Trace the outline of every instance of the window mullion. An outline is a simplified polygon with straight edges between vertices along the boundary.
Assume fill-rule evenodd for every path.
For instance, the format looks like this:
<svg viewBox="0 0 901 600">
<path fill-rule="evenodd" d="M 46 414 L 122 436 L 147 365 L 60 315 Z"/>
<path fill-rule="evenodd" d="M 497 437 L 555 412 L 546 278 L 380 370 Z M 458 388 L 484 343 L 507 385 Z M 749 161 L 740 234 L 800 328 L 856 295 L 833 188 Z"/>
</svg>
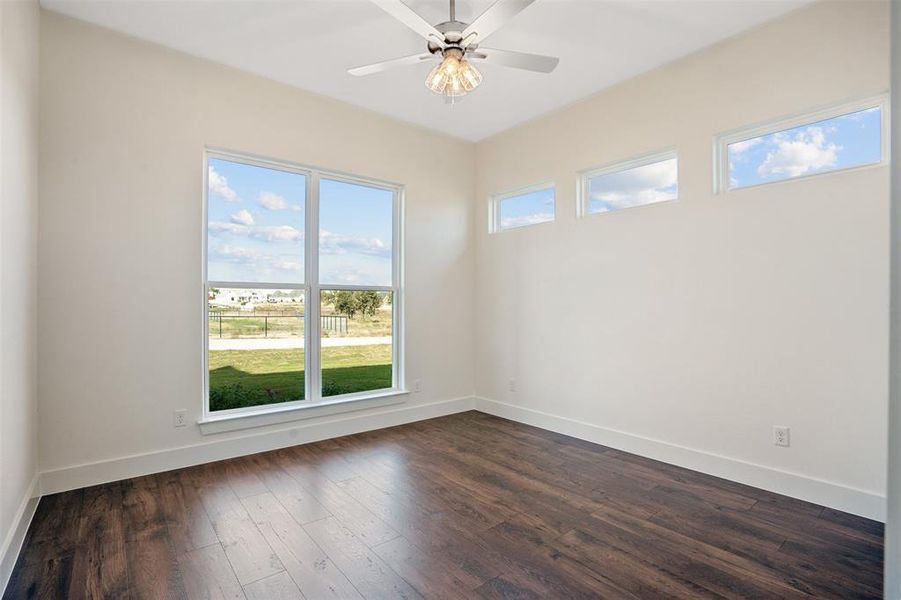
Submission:
<svg viewBox="0 0 901 600">
<path fill-rule="evenodd" d="M 311 402 L 317 402 L 322 398 L 321 391 L 320 352 L 321 348 L 320 339 L 321 332 L 319 270 L 319 187 L 320 179 L 318 171 L 313 171 L 310 177 L 305 229 L 306 249 L 305 253 L 307 281 L 307 298 L 305 308 L 307 319 L 305 330 L 305 371 L 306 393 Z"/>
</svg>

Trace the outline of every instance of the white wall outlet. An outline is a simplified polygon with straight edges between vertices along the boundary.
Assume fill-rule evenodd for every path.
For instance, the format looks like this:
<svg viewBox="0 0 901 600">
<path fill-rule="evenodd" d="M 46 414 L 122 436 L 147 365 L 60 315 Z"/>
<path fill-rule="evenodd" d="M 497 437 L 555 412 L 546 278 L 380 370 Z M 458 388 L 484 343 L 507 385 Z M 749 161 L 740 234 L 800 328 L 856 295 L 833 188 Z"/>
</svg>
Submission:
<svg viewBox="0 0 901 600">
<path fill-rule="evenodd" d="M 174 427 L 176 428 L 185 427 L 187 423 L 187 418 L 186 409 L 181 409 L 174 412 Z"/>
<path fill-rule="evenodd" d="M 422 381 L 419 379 L 415 379 L 412 383 L 412 390 L 414 393 L 418 393 L 422 391 Z"/>
<path fill-rule="evenodd" d="M 790 428 L 786 426 L 774 426 L 773 431 L 773 441 L 775 445 L 786 447 L 790 446 Z"/>
<path fill-rule="evenodd" d="M 510 392 L 516 392 L 516 381 L 514 378 L 510 378 L 508 384 L 508 388 Z"/>
</svg>

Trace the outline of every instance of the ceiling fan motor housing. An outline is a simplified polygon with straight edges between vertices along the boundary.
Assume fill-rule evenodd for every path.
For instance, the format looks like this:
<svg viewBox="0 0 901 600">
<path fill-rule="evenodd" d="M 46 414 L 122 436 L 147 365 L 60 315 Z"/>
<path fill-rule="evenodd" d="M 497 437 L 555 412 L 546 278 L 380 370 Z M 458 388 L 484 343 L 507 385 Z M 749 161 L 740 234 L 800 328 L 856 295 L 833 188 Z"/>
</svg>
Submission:
<svg viewBox="0 0 901 600">
<path fill-rule="evenodd" d="M 444 35 L 444 44 L 443 48 L 437 41 L 428 41 L 428 51 L 433 54 L 439 53 L 448 48 L 456 48 L 462 51 L 464 49 L 461 43 L 463 39 L 462 33 L 469 24 L 467 23 L 452 20 L 436 24 L 434 28 Z M 472 44 L 467 46 L 466 50 L 473 49 L 478 45 Z"/>
</svg>

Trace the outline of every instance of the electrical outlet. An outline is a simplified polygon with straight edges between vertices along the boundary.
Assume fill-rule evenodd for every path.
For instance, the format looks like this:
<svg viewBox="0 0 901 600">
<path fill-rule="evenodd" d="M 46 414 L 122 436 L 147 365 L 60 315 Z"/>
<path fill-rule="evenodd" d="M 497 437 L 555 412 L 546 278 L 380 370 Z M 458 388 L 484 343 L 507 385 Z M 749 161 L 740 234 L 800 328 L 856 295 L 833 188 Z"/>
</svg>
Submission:
<svg viewBox="0 0 901 600">
<path fill-rule="evenodd" d="M 187 420 L 186 409 L 182 409 L 174 411 L 174 428 L 180 428 L 186 426 Z"/>
<path fill-rule="evenodd" d="M 790 428 L 786 426 L 774 426 L 773 431 L 773 441 L 775 445 L 786 447 L 790 446 Z"/>
<path fill-rule="evenodd" d="M 516 381 L 514 378 L 510 378 L 508 384 L 508 388 L 510 392 L 516 392 Z"/>
<path fill-rule="evenodd" d="M 420 379 L 414 379 L 412 387 L 413 387 L 412 391 L 415 393 L 418 393 L 422 391 L 422 383 Z"/>
</svg>

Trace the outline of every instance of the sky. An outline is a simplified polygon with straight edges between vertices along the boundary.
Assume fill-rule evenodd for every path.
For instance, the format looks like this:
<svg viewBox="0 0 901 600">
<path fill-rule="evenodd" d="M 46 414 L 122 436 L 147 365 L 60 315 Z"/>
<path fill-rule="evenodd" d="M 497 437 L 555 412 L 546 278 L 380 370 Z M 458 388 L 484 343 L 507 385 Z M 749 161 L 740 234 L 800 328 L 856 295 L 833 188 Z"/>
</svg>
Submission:
<svg viewBox="0 0 901 600">
<path fill-rule="evenodd" d="M 877 107 L 730 144 L 728 148 L 730 179 L 730 189 L 879 162 L 881 158 L 881 110 Z"/>
<path fill-rule="evenodd" d="M 676 199 L 678 195 L 678 163 L 676 157 L 613 173 L 602 174 L 590 177 L 588 181 L 589 213 L 600 213 Z"/>
<path fill-rule="evenodd" d="M 208 281 L 304 284 L 304 225 L 306 194 L 306 179 L 305 175 L 210 158 L 208 168 Z M 320 180 L 320 283 L 330 284 L 391 285 L 391 256 L 393 209 L 393 193 L 386 190 L 324 179 Z"/>
<path fill-rule="evenodd" d="M 325 179 L 320 179 L 320 283 L 391 286 L 392 280 L 393 191 Z"/>
<path fill-rule="evenodd" d="M 500 229 L 507 229 L 540 223 L 555 220 L 555 191 L 552 187 L 502 199 L 499 208 Z"/>
</svg>

